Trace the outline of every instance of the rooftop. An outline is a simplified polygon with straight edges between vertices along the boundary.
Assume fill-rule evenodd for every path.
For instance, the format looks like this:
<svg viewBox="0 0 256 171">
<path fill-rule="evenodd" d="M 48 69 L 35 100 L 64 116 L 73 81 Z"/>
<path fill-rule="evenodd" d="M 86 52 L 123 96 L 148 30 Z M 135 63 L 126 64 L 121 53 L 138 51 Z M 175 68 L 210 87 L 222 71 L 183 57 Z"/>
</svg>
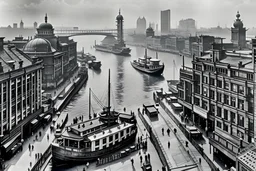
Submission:
<svg viewBox="0 0 256 171">
<path fill-rule="evenodd" d="M 12 45 L 4 45 L 3 50 L 0 50 L 0 60 L 2 67 L 3 65 L 3 71 L 5 72 L 9 72 L 7 71 L 12 70 L 12 64 L 14 64 L 16 70 L 17 69 L 19 68 L 19 61 L 23 61 L 23 67 L 26 67 L 32 65 L 32 62 L 29 56 L 25 54 L 14 46 Z"/>
<path fill-rule="evenodd" d="M 99 121 L 99 118 L 94 118 L 96 119 L 87 120 L 83 122 L 80 122 L 76 124 L 70 126 L 70 128 L 79 132 L 83 132 L 87 130 L 89 130 L 94 127 L 101 126 L 99 125 L 104 125 L 104 123 Z M 78 125 L 80 125 L 79 127 L 78 129 Z"/>
<path fill-rule="evenodd" d="M 241 153 L 238 157 L 238 160 L 249 168 L 253 169 L 251 170 L 256 170 L 256 149 L 255 145 L 249 145 L 247 149 Z"/>
<path fill-rule="evenodd" d="M 101 139 L 108 136 L 116 133 L 121 131 L 122 130 L 126 129 L 132 126 L 133 126 L 133 124 L 127 123 L 121 123 L 123 124 L 119 124 L 119 126 L 115 126 L 109 129 L 105 129 L 100 132 L 90 136 L 88 136 L 88 139 L 91 141 L 95 141 L 99 139 Z"/>
</svg>

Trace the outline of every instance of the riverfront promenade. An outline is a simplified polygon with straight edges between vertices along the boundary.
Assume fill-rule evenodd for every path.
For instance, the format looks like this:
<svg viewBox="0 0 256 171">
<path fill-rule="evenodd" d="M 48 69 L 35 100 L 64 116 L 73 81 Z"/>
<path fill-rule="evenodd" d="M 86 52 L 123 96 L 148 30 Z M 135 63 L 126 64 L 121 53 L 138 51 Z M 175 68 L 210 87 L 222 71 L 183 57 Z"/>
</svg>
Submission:
<svg viewBox="0 0 256 171">
<path fill-rule="evenodd" d="M 213 155 L 213 148 L 210 146 L 208 137 L 204 134 L 206 133 L 201 130 L 199 131 L 203 132 L 203 139 L 201 140 L 195 140 L 203 149 L 205 151 L 203 151 L 206 155 L 214 164 L 217 168 L 221 171 L 226 169 L 223 163 L 217 160 L 216 161 Z M 165 106 L 172 114 L 172 116 L 176 118 L 179 122 L 180 123 L 185 124 L 189 124 L 184 122 L 182 122 L 180 117 L 178 113 L 173 110 L 171 106 L 167 103 L 165 99 L 163 99 L 162 102 Z M 169 120 L 171 120 L 170 116 L 169 115 Z M 175 126 L 177 126 L 176 123 Z"/>
</svg>

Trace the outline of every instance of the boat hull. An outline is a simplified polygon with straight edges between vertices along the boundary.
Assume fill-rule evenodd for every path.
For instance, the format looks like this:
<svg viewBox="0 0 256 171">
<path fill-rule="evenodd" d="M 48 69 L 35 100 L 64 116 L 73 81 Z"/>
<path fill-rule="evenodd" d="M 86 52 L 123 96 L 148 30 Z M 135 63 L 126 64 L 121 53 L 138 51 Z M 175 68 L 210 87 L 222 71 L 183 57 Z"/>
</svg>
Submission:
<svg viewBox="0 0 256 171">
<path fill-rule="evenodd" d="M 161 68 L 151 69 L 146 69 L 143 67 L 141 67 L 137 65 L 132 62 L 131 61 L 131 65 L 136 69 L 140 71 L 151 75 L 155 75 L 158 76 L 162 74 L 164 70 L 164 66 L 163 64 Z"/>
<path fill-rule="evenodd" d="M 99 51 L 111 53 L 118 55 L 121 55 L 126 56 L 130 55 L 131 49 L 129 48 L 120 49 L 116 50 L 111 49 L 108 47 L 104 47 L 97 45 L 95 45 L 94 48 Z"/>
<path fill-rule="evenodd" d="M 125 147 L 134 143 L 136 139 L 137 130 L 136 128 L 136 132 L 124 140 L 112 146 L 102 150 L 91 152 L 81 152 L 69 149 L 69 150 L 63 147 L 52 144 L 52 164 L 53 168 L 67 167 L 72 166 L 79 164 L 85 164 L 86 162 L 90 162 L 95 161 L 99 158 L 109 155 L 116 152 L 121 149 Z"/>
</svg>

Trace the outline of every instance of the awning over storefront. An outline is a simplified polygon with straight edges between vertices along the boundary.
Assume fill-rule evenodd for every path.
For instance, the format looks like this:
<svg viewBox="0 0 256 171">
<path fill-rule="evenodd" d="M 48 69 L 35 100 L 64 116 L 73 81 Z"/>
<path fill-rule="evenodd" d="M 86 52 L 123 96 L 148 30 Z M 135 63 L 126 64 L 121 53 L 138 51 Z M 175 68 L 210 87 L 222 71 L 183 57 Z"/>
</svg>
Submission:
<svg viewBox="0 0 256 171">
<path fill-rule="evenodd" d="M 32 125 L 36 124 L 38 121 L 37 119 L 33 119 L 31 122 Z"/>
<path fill-rule="evenodd" d="M 6 149 L 22 134 L 20 133 L 19 133 L 9 141 L 2 146 Z"/>
<path fill-rule="evenodd" d="M 194 112 L 201 116 L 202 117 L 206 119 L 207 119 L 207 111 L 202 109 L 203 108 L 197 107 L 199 106 L 194 105 Z"/>
</svg>

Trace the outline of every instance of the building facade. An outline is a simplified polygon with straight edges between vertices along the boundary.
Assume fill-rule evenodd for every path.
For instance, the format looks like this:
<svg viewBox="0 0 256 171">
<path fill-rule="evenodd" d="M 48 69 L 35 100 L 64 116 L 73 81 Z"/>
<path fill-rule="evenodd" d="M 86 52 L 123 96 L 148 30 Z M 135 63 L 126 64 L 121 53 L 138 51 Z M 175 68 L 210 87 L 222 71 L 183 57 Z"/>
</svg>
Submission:
<svg viewBox="0 0 256 171">
<path fill-rule="evenodd" d="M 183 19 L 179 21 L 179 27 L 178 28 L 182 30 L 195 30 L 196 28 L 196 24 L 194 19 L 190 18 L 186 19 Z"/>
<path fill-rule="evenodd" d="M 30 57 L 18 49 L 13 45 L 3 45 L 3 38 L 0 38 L 0 54 L 1 52 L 0 61 L 0 106 L 1 110 L 0 125 L 0 136 L 1 156 L 7 157 L 13 152 L 13 148 L 16 144 L 18 146 L 22 139 L 24 139 L 30 133 L 32 128 L 30 122 L 40 114 L 41 114 L 42 99 L 41 95 L 42 87 L 42 61 L 32 61 Z"/>
<path fill-rule="evenodd" d="M 37 33 L 34 39 L 30 40 L 23 48 L 24 53 L 28 54 L 32 58 L 38 58 L 43 61 L 44 68 L 43 71 L 43 89 L 50 88 L 55 88 L 61 84 L 61 83 L 70 78 L 71 75 L 76 72 L 78 68 L 77 61 L 77 52 L 76 48 L 78 44 L 71 39 L 66 36 L 57 37 L 54 33 L 54 29 L 52 25 L 48 21 L 47 13 L 45 17 L 45 22 L 39 25 L 37 29 Z"/>
<path fill-rule="evenodd" d="M 230 166 L 235 166 L 236 156 L 241 149 L 251 143 L 254 133 L 254 127 L 253 123 L 254 119 L 253 110 L 253 78 L 254 78 L 251 59 L 245 59 L 241 57 L 228 56 L 223 48 L 222 43 L 213 43 L 210 54 L 199 57 L 194 57 L 192 63 L 192 68 L 184 67 L 180 69 L 180 83 L 177 87 L 179 92 L 178 99 L 179 103 L 183 105 L 186 116 L 196 125 L 207 132 L 212 132 L 212 136 L 209 138 L 210 143 L 213 147 L 213 151 L 216 156 L 222 158 Z"/>
<path fill-rule="evenodd" d="M 170 16 L 171 14 L 169 13 L 171 13 L 170 9 L 168 10 L 161 11 L 161 34 L 164 35 L 168 34 L 170 33 L 171 23 L 170 24 L 171 20 Z"/>
<path fill-rule="evenodd" d="M 141 18 L 139 17 L 137 20 L 136 34 L 145 34 L 146 26 L 146 21 L 145 17 Z"/>
<path fill-rule="evenodd" d="M 237 46 L 241 49 L 246 48 L 246 29 L 247 28 L 243 27 L 243 22 L 241 21 L 239 12 L 237 12 L 236 16 L 237 18 L 234 23 L 233 26 L 235 27 L 231 28 L 231 40 L 233 44 Z"/>
</svg>

